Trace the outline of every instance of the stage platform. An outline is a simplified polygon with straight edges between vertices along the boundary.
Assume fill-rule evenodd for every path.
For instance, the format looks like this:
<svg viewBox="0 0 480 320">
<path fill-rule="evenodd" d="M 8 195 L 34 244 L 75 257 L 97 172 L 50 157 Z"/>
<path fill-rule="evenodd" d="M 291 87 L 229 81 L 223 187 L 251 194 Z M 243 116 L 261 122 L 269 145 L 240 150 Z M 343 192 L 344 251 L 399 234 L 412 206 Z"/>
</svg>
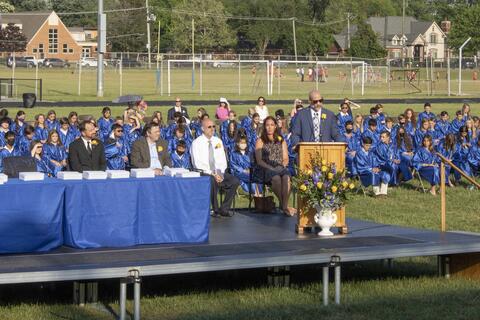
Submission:
<svg viewBox="0 0 480 320">
<path fill-rule="evenodd" d="M 299 235 L 295 233 L 296 218 L 291 218 L 281 215 L 256 214 L 241 211 L 231 218 L 212 218 L 209 243 L 194 245 L 155 245 L 110 249 L 106 248 L 82 250 L 63 247 L 47 253 L 4 255 L 0 255 L 0 284 L 24 283 L 58 281 L 85 281 L 97 279 L 123 278 L 131 276 L 133 272 L 137 277 L 211 271 L 298 265 L 348 262 L 403 257 L 443 255 L 480 252 L 480 234 L 453 232 L 444 233 L 375 223 L 351 219 L 346 219 L 350 233 L 346 235 L 336 235 L 330 238 L 321 238 L 314 234 Z"/>
</svg>

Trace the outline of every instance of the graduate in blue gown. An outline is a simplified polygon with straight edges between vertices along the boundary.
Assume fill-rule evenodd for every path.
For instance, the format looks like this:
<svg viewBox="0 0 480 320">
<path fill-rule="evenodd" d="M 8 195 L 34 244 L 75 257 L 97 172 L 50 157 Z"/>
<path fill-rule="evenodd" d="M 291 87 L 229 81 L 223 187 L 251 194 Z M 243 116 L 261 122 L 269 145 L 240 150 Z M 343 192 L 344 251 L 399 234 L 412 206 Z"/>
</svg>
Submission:
<svg viewBox="0 0 480 320">
<path fill-rule="evenodd" d="M 374 119 L 369 119 L 368 122 L 368 127 L 363 131 L 362 138 L 367 137 L 371 139 L 372 141 L 372 148 L 374 149 L 380 140 L 377 124 L 377 121 Z"/>
<path fill-rule="evenodd" d="M 47 114 L 47 118 L 45 121 L 45 126 L 47 127 L 48 131 L 55 130 L 57 130 L 58 132 L 59 126 L 60 126 L 58 121 L 56 118 L 56 113 L 54 110 L 50 110 Z"/>
<path fill-rule="evenodd" d="M 248 142 L 248 149 L 250 150 L 254 150 L 256 142 L 259 136 L 260 130 L 260 117 L 258 113 L 255 113 L 252 118 L 252 122 L 248 128 L 245 128 L 246 130 Z"/>
<path fill-rule="evenodd" d="M 430 120 L 431 119 L 435 119 L 436 117 L 436 115 L 432 112 L 431 111 L 432 108 L 430 103 L 428 102 L 427 101 L 424 105 L 424 111 L 418 114 L 417 121 L 417 126 L 420 127 L 424 119 Z"/>
<path fill-rule="evenodd" d="M 237 136 L 238 130 L 237 123 L 234 121 L 230 121 L 232 122 L 229 122 L 227 127 L 225 128 L 221 137 L 223 143 L 227 153 L 232 152 L 235 147 L 235 140 Z M 227 121 L 223 122 L 226 123 Z"/>
<path fill-rule="evenodd" d="M 228 127 L 231 122 L 235 122 L 236 123 L 236 127 L 238 127 L 238 124 L 236 120 L 236 112 L 232 110 L 230 110 L 228 114 L 228 119 L 224 121 L 220 124 L 220 129 L 219 127 L 220 135 L 220 136 L 223 141 L 224 136 L 226 136 L 228 129 Z"/>
<path fill-rule="evenodd" d="M 102 116 L 97 122 L 97 124 L 99 131 L 97 134 L 100 140 L 105 143 L 106 141 L 109 137 L 114 120 L 111 117 L 111 109 L 108 107 L 104 107 L 102 110 Z"/>
<path fill-rule="evenodd" d="M 246 117 L 242 119 L 240 123 L 240 127 L 245 128 L 243 129 L 247 129 L 250 127 L 253 120 L 253 116 L 255 113 L 255 109 L 253 108 L 249 108 L 248 111 L 248 113 Z"/>
<path fill-rule="evenodd" d="M 363 127 L 364 132 L 370 127 L 371 119 L 375 120 L 376 124 L 376 128 L 377 132 L 378 133 L 382 132 L 384 127 L 384 123 L 382 123 L 382 119 L 380 117 L 379 119 L 378 110 L 376 107 L 372 107 L 370 110 L 370 115 L 365 118 L 364 121 L 363 126 L 364 124 L 364 129 Z"/>
<path fill-rule="evenodd" d="M 345 124 L 344 134 L 345 142 L 347 143 L 346 156 L 346 168 L 349 176 L 352 177 L 357 175 L 356 169 L 353 162 L 357 151 L 359 150 L 361 146 L 360 139 L 360 135 L 353 132 L 353 122 L 348 120 Z"/>
<path fill-rule="evenodd" d="M 468 175 L 472 176 L 471 175 L 471 169 L 468 160 L 470 150 L 472 143 L 468 135 L 468 130 L 466 126 L 462 126 L 459 130 L 457 137 L 457 141 L 456 148 L 453 158 L 453 164 L 454 164 Z M 461 175 L 456 171 L 454 173 L 456 183 L 461 179 Z"/>
<path fill-rule="evenodd" d="M 411 170 L 412 165 L 411 163 L 414 153 L 414 149 L 412 139 L 403 126 L 397 128 L 396 137 L 394 141 L 394 145 L 395 151 L 397 155 L 397 159 L 400 159 L 399 169 L 401 174 L 401 181 L 408 181 L 413 178 Z"/>
<path fill-rule="evenodd" d="M 453 161 L 454 155 L 456 151 L 456 139 L 454 134 L 452 133 L 448 133 L 445 138 L 440 143 L 436 148 L 436 151 L 439 153 L 447 159 L 451 161 Z M 449 164 L 445 163 L 445 172 L 447 183 L 447 185 L 452 186 L 454 186 L 453 185 L 450 179 L 451 170 L 451 166 Z"/>
<path fill-rule="evenodd" d="M 451 123 L 451 127 L 450 125 L 451 131 L 452 133 L 457 134 L 462 126 L 464 126 L 466 121 L 464 118 L 461 110 L 457 110 L 456 113 L 456 117 Z"/>
<path fill-rule="evenodd" d="M 44 154 L 43 153 L 43 145 L 40 141 L 36 140 L 33 140 L 31 145 L 30 148 L 30 153 L 33 158 L 34 158 L 36 165 L 36 170 L 37 172 L 41 172 L 48 176 L 52 176 L 52 172 L 48 164 L 49 160 L 45 158 Z"/>
<path fill-rule="evenodd" d="M 413 138 L 414 137 L 417 126 L 417 120 L 415 114 L 415 113 L 412 108 L 407 108 L 404 113 L 405 119 L 405 128 L 407 132 Z"/>
<path fill-rule="evenodd" d="M 247 137 L 241 135 L 236 143 L 234 150 L 229 155 L 229 163 L 230 169 L 232 174 L 240 180 L 242 189 L 246 192 L 253 193 L 257 195 L 261 192 L 258 185 L 253 183 L 251 190 L 249 190 L 250 172 L 252 169 L 252 158 L 253 154 L 249 151 L 248 146 Z"/>
<path fill-rule="evenodd" d="M 65 170 L 67 166 L 67 158 L 68 156 L 66 150 L 61 141 L 58 132 L 55 130 L 50 131 L 50 132 L 46 142 L 43 147 L 43 156 L 47 161 L 52 176 L 56 177 L 58 172 Z"/>
<path fill-rule="evenodd" d="M 180 127 L 175 128 L 173 137 L 168 141 L 168 150 L 171 155 L 177 149 L 177 145 L 180 141 L 184 141 L 188 149 L 190 149 L 191 143 L 191 141 L 187 138 L 186 133 L 185 127 L 183 126 L 178 126 Z"/>
<path fill-rule="evenodd" d="M 141 137 L 141 127 L 139 119 L 135 116 L 130 116 L 125 120 L 129 122 L 123 125 L 124 135 L 124 141 L 126 142 L 127 146 L 127 153 L 130 154 L 131 149 L 133 145 L 133 143 Z"/>
<path fill-rule="evenodd" d="M 337 125 L 340 133 L 343 134 L 345 133 L 345 128 L 347 121 L 351 121 L 353 125 L 353 119 L 351 114 L 347 111 L 349 111 L 349 107 L 348 103 L 343 102 L 340 106 L 340 111 L 337 115 Z"/>
<path fill-rule="evenodd" d="M 179 141 L 176 146 L 176 150 L 172 153 L 171 154 L 172 166 L 175 168 L 182 168 L 190 170 L 192 168 L 190 155 L 185 141 Z"/>
<path fill-rule="evenodd" d="M 202 127 L 202 123 L 204 115 L 207 114 L 206 110 L 202 107 L 200 107 L 197 111 L 197 118 L 193 119 L 190 123 L 189 126 L 192 133 L 193 138 L 195 139 L 203 134 L 201 127 Z"/>
<path fill-rule="evenodd" d="M 440 120 L 436 122 L 435 129 L 435 130 L 441 134 L 441 136 L 446 137 L 447 134 L 451 133 L 451 125 L 449 119 L 449 115 L 447 111 L 442 111 L 440 115 Z"/>
<path fill-rule="evenodd" d="M 34 137 L 33 138 L 34 140 L 38 140 L 42 143 L 45 143 L 47 140 L 49 131 L 45 124 L 45 117 L 43 114 L 39 114 L 35 116 L 35 118 Z"/>
<path fill-rule="evenodd" d="M 419 173 L 421 177 L 425 179 L 430 183 L 431 187 L 430 192 L 432 195 L 436 195 L 436 191 L 435 188 L 439 183 L 440 178 L 439 173 L 439 159 L 435 152 L 433 146 L 433 142 L 431 136 L 427 135 L 423 138 L 421 147 L 417 149 L 414 156 L 412 160 L 413 165 Z"/>
<path fill-rule="evenodd" d="M 108 170 L 125 170 L 129 160 L 127 150 L 127 144 L 124 138 L 124 130 L 122 125 L 118 124 L 113 124 L 111 130 L 110 136 L 106 139 L 105 146 L 105 154 L 107 166 Z"/>
<path fill-rule="evenodd" d="M 4 147 L 6 144 L 5 134 L 11 130 L 9 130 L 10 126 L 10 122 L 8 118 L 3 118 L 1 119 L 0 120 L 0 148 Z"/>
<path fill-rule="evenodd" d="M 418 149 L 422 147 L 423 138 L 427 135 L 429 134 L 429 120 L 427 119 L 423 119 L 421 124 L 419 128 L 416 130 L 414 138 L 414 145 L 415 149 Z"/>
<path fill-rule="evenodd" d="M 16 137 L 16 141 L 17 143 L 21 140 L 20 139 L 24 134 L 24 128 L 26 127 L 25 120 L 26 115 L 24 111 L 21 110 L 17 112 L 15 119 L 11 124 L 10 127 L 10 131 L 14 132 Z"/>
<path fill-rule="evenodd" d="M 390 176 L 388 172 L 381 170 L 378 160 L 375 154 L 371 149 L 373 140 L 369 137 L 362 137 L 362 146 L 355 155 L 354 164 L 363 186 L 367 187 L 371 185 L 373 186 L 374 193 L 376 196 L 383 195 L 387 195 L 388 189 L 388 184 L 390 181 Z"/>
<path fill-rule="evenodd" d="M 34 130 L 33 126 L 29 125 L 26 125 L 24 129 L 24 133 L 20 138 L 18 142 L 18 147 L 19 151 L 22 156 L 29 156 L 30 154 L 30 146 L 33 140 L 34 134 Z"/>
<path fill-rule="evenodd" d="M 70 144 L 76 139 L 76 135 L 69 123 L 68 119 L 64 117 L 59 120 L 60 128 L 58 132 L 60 140 L 66 151 L 68 154 L 68 149 Z"/>
<path fill-rule="evenodd" d="M 400 160 L 397 153 L 396 153 L 394 145 L 391 140 L 391 134 L 387 131 L 385 131 L 380 134 L 380 141 L 374 151 L 378 161 L 379 166 L 382 171 L 386 171 L 390 176 L 390 185 L 397 185 L 398 183 L 397 174 L 398 176 L 399 170 Z"/>
<path fill-rule="evenodd" d="M 435 128 L 436 124 L 436 120 L 435 119 L 431 119 L 430 118 L 429 123 L 428 136 L 429 134 L 432 138 L 432 142 L 433 140 L 434 147 L 438 145 L 439 144 L 441 140 L 443 140 L 445 136 L 443 136 L 441 132 L 437 131 Z"/>
<path fill-rule="evenodd" d="M 81 136 L 79 128 L 78 116 L 77 112 L 73 111 L 71 112 L 70 112 L 67 119 L 70 127 L 70 129 L 74 138 L 74 141 L 77 137 L 78 138 Z M 62 124 L 60 120 L 62 119 L 59 120 L 59 125 L 61 126 Z"/>
<path fill-rule="evenodd" d="M 471 169 L 471 174 L 474 176 L 478 176 L 480 173 L 480 139 L 477 139 L 476 143 L 472 145 L 471 150 L 470 148 L 468 159 Z"/>
<path fill-rule="evenodd" d="M 3 159 L 14 156 L 20 156 L 20 153 L 18 149 L 15 144 L 15 133 L 11 131 L 5 133 L 5 141 L 6 143 L 4 147 L 0 148 L 0 172 L 3 172 Z"/>
</svg>

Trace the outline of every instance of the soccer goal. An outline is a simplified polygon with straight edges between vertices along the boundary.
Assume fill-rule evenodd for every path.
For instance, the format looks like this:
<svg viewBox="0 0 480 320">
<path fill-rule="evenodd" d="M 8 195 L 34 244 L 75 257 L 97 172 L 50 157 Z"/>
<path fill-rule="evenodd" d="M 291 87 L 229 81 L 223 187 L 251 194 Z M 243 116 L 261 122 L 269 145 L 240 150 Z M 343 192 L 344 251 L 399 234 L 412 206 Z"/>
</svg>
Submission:
<svg viewBox="0 0 480 320">
<path fill-rule="evenodd" d="M 250 94 L 259 95 L 269 94 L 270 83 L 269 60 L 205 60 L 201 59 L 189 60 L 183 60 L 173 59 L 167 61 L 167 87 L 168 95 L 185 93 L 212 94 L 225 95 L 229 94 L 246 95 Z"/>
<path fill-rule="evenodd" d="M 359 90 L 363 96 L 365 92 L 366 72 L 366 63 L 363 61 L 299 61 L 273 60 L 271 63 L 271 70 L 270 93 L 276 92 L 276 94 L 303 94 L 307 91 L 315 88 L 322 91 L 324 95 L 354 95 L 355 91 Z M 360 81 L 356 82 L 357 76 Z"/>
</svg>

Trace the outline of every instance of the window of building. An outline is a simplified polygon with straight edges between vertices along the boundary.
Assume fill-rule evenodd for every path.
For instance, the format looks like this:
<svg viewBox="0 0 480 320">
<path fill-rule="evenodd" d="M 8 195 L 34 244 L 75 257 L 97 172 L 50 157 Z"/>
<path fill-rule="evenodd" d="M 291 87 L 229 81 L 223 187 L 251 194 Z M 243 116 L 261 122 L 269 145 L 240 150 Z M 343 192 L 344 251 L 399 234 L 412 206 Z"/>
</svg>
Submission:
<svg viewBox="0 0 480 320">
<path fill-rule="evenodd" d="M 437 35 L 432 33 L 430 36 L 430 43 L 435 44 L 437 43 Z"/>
<path fill-rule="evenodd" d="M 61 52 L 65 53 L 68 53 L 68 44 L 63 44 L 63 51 Z"/>
<path fill-rule="evenodd" d="M 90 57 L 91 55 L 91 53 L 90 48 L 82 48 L 82 56 L 85 57 Z"/>
<path fill-rule="evenodd" d="M 32 51 L 33 53 L 37 53 L 37 48 L 33 48 Z"/>
<path fill-rule="evenodd" d="M 74 53 L 74 50 L 71 48 L 69 48 L 69 53 Z"/>
<path fill-rule="evenodd" d="M 40 43 L 38 47 L 38 52 L 40 53 L 44 53 L 44 47 L 43 43 Z"/>
<path fill-rule="evenodd" d="M 49 29 L 48 39 L 49 43 L 49 53 L 58 53 L 58 30 L 56 29 Z"/>
</svg>

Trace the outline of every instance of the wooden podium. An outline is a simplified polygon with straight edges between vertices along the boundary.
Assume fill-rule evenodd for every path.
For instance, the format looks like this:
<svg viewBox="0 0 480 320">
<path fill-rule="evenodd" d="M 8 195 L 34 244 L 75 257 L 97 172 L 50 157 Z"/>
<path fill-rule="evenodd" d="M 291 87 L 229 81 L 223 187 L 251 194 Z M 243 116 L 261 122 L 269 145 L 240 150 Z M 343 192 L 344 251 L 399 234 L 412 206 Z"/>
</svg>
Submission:
<svg viewBox="0 0 480 320">
<path fill-rule="evenodd" d="M 318 153 L 320 154 L 321 158 L 327 160 L 328 163 L 335 163 L 337 170 L 340 171 L 345 169 L 345 155 L 347 144 L 342 142 L 324 142 L 320 143 L 314 142 L 302 142 L 298 144 L 298 168 L 301 170 L 305 170 L 307 165 L 308 165 L 311 157 Z M 305 212 L 303 203 L 299 195 L 297 193 L 298 213 L 298 221 L 296 227 L 296 232 L 301 234 L 305 232 L 305 229 L 313 230 L 318 227 L 314 220 L 315 210 L 311 209 L 307 212 Z M 336 212 L 338 218 L 335 226 L 338 227 L 340 233 L 345 234 L 349 232 L 345 220 L 345 207 Z"/>
</svg>

